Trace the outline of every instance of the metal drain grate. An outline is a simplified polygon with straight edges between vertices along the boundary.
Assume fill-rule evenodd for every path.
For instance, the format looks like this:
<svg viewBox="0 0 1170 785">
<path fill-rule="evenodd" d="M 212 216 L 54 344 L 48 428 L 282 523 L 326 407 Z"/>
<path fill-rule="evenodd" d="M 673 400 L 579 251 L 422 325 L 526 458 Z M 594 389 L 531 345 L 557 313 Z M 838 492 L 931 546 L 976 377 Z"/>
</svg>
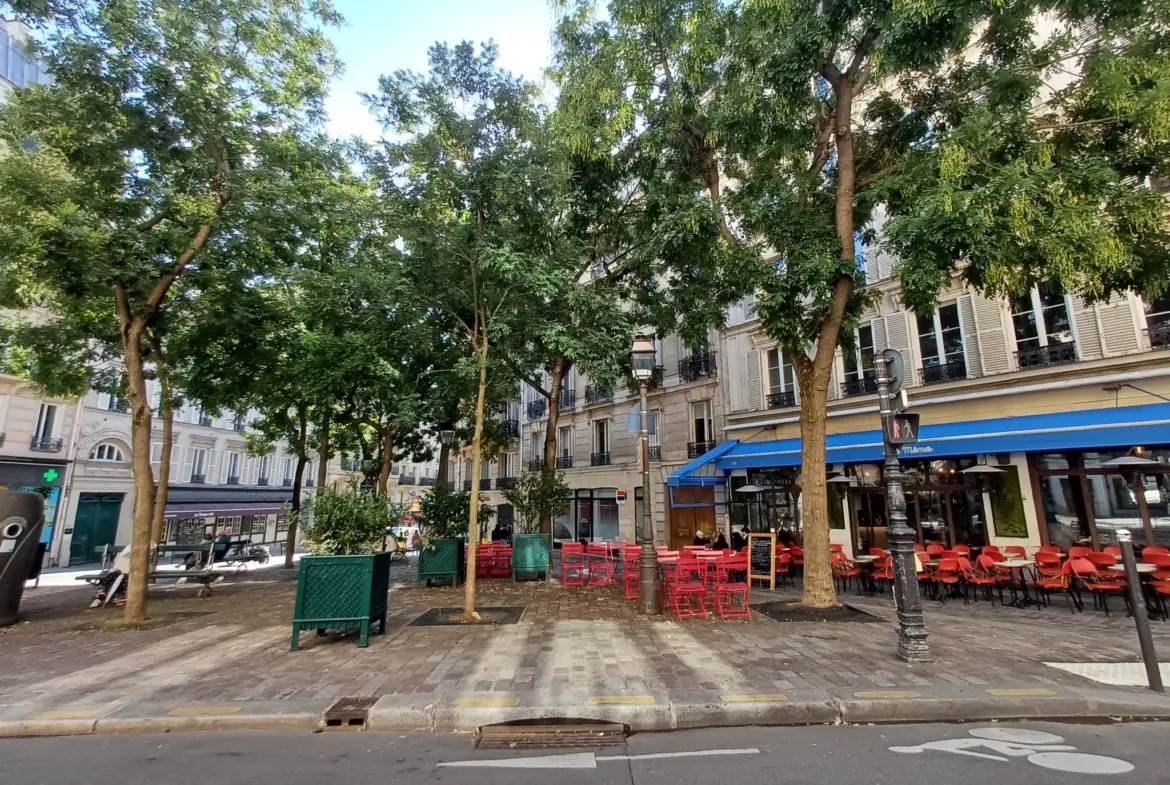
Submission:
<svg viewBox="0 0 1170 785">
<path fill-rule="evenodd" d="M 366 729 L 369 709 L 378 699 L 371 697 L 349 697 L 338 699 L 333 706 L 326 710 L 324 717 L 324 728 L 336 730 L 353 730 L 360 731 Z"/>
<path fill-rule="evenodd" d="M 538 721 L 542 724 L 506 724 L 485 726 L 481 728 L 476 743 L 477 748 L 582 748 L 615 746 L 625 743 L 626 729 L 622 724 L 581 721 L 558 722 Z"/>
</svg>

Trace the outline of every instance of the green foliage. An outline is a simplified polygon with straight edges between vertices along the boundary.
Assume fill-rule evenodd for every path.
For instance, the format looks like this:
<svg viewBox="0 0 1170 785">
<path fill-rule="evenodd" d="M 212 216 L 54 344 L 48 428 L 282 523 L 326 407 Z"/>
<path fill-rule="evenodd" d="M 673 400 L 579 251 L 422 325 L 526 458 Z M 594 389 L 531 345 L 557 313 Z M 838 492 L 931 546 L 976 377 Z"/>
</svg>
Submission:
<svg viewBox="0 0 1170 785">
<path fill-rule="evenodd" d="M 470 493 L 451 491 L 444 483 L 437 486 L 420 501 L 421 511 L 415 516 L 422 529 L 424 547 L 430 548 L 430 541 L 437 539 L 446 539 L 466 536 L 470 514 Z M 482 532 L 495 512 L 489 505 L 480 504 L 478 511 L 478 519 Z"/>
<path fill-rule="evenodd" d="M 997 475 L 990 489 L 990 495 L 995 534 L 1000 537 L 1027 537 L 1028 533 L 1020 481 L 1016 467 L 1009 467 L 1003 474 Z"/>
<path fill-rule="evenodd" d="M 843 497 L 838 485 L 832 484 L 827 484 L 827 495 L 829 526 L 830 529 L 842 530 L 846 528 L 842 503 Z"/>
<path fill-rule="evenodd" d="M 538 472 L 523 473 L 517 480 L 515 487 L 504 491 L 503 495 L 508 502 L 513 505 L 515 512 L 515 529 L 517 533 L 524 534 L 537 533 L 540 528 L 541 516 L 554 517 L 561 515 L 572 497 L 573 491 L 567 484 L 561 472 L 546 473 Z"/>
<path fill-rule="evenodd" d="M 311 503 L 311 516 L 302 523 L 303 538 L 313 554 L 352 555 L 374 553 L 380 550 L 389 527 L 398 524 L 401 515 L 394 513 L 384 499 L 364 491 L 343 491 L 324 488 L 318 490 Z"/>
</svg>

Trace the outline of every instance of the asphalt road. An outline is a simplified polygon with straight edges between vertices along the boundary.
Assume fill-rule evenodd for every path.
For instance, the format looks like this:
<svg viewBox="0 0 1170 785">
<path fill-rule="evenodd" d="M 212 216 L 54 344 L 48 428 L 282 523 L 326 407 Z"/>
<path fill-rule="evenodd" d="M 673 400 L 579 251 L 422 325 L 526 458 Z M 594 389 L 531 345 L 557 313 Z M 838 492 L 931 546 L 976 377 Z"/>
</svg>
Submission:
<svg viewBox="0 0 1170 785">
<path fill-rule="evenodd" d="M 1169 725 L 1156 723 L 1083 725 L 1028 722 L 997 724 L 725 729 L 637 735 L 622 746 L 587 750 L 474 750 L 469 736 L 350 733 L 307 734 L 252 732 L 183 733 L 0 741 L 0 783 L 19 785 L 235 785 L 420 784 L 440 782 L 453 785 L 686 785 L 719 782 L 758 784 L 863 785 L 918 783 L 992 782 L 996 785 L 1073 785 L 1091 782 L 1162 785 L 1170 780 Z M 469 761 L 475 765 L 441 765 Z"/>
</svg>

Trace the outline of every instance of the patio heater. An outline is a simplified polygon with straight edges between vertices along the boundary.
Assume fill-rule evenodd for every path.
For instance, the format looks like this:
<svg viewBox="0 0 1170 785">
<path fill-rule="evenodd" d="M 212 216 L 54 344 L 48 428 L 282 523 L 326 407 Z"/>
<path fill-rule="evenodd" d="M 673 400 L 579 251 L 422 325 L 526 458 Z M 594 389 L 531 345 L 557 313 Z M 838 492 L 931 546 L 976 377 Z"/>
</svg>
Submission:
<svg viewBox="0 0 1170 785">
<path fill-rule="evenodd" d="M 758 494 L 768 489 L 755 484 L 748 484 L 733 490 L 733 492 L 753 495 L 753 501 L 756 507 L 756 519 L 759 521 L 764 519 L 763 511 Z M 750 532 L 751 528 L 751 515 L 749 512 L 747 524 Z"/>
<path fill-rule="evenodd" d="M 827 479 L 827 484 L 831 485 L 838 486 L 839 490 L 846 493 L 846 498 L 849 508 L 850 518 L 855 521 L 855 511 L 853 505 L 852 500 L 848 494 L 848 487 L 852 485 L 852 479 L 848 476 L 842 473 Z M 847 527 L 847 533 L 851 541 L 855 539 L 851 531 L 853 530 Z M 852 552 L 856 546 L 856 542 L 853 542 L 850 547 Z"/>
<path fill-rule="evenodd" d="M 658 612 L 657 591 L 657 556 L 654 546 L 654 534 L 651 509 L 652 503 L 650 488 L 649 446 L 648 442 L 649 432 L 648 384 L 654 373 L 656 354 L 653 336 L 637 335 L 631 351 L 631 362 L 632 374 L 639 387 L 640 405 L 640 444 L 642 471 L 643 500 L 639 583 L 642 614 L 655 616 Z"/>
<path fill-rule="evenodd" d="M 455 430 L 451 429 L 441 429 L 439 432 L 441 446 L 448 448 L 448 463 L 447 470 L 450 471 L 450 448 L 455 439 Z M 448 481 L 447 476 L 441 476 L 437 478 L 436 485 L 447 485 Z"/>
<path fill-rule="evenodd" d="M 982 494 L 989 489 L 989 482 L 991 477 L 997 475 L 1002 474 L 1004 470 L 985 464 L 978 464 L 959 471 L 960 474 L 967 475 L 973 475 L 976 479 L 976 484 L 980 494 L 980 510 L 982 507 Z M 979 521 L 985 525 L 984 543 L 990 543 L 990 532 L 986 530 L 986 522 Z"/>
<path fill-rule="evenodd" d="M 1128 454 L 1101 463 L 1103 467 L 1118 468 L 1129 481 L 1129 485 L 1134 496 L 1142 522 L 1147 546 L 1156 545 L 1153 529 L 1145 496 L 1145 490 L 1143 480 L 1143 469 L 1164 466 L 1160 462 L 1143 457 L 1139 455 Z"/>
</svg>

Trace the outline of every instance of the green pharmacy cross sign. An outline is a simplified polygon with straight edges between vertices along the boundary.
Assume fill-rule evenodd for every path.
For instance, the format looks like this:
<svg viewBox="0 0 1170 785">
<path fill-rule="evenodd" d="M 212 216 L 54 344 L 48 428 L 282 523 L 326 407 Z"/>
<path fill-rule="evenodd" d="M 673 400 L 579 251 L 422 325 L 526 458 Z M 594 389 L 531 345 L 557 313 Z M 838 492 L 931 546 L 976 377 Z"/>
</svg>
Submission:
<svg viewBox="0 0 1170 785">
<path fill-rule="evenodd" d="M 56 469 L 51 468 L 45 471 L 42 476 L 43 480 L 48 483 L 52 483 L 58 479 L 60 475 Z"/>
</svg>

